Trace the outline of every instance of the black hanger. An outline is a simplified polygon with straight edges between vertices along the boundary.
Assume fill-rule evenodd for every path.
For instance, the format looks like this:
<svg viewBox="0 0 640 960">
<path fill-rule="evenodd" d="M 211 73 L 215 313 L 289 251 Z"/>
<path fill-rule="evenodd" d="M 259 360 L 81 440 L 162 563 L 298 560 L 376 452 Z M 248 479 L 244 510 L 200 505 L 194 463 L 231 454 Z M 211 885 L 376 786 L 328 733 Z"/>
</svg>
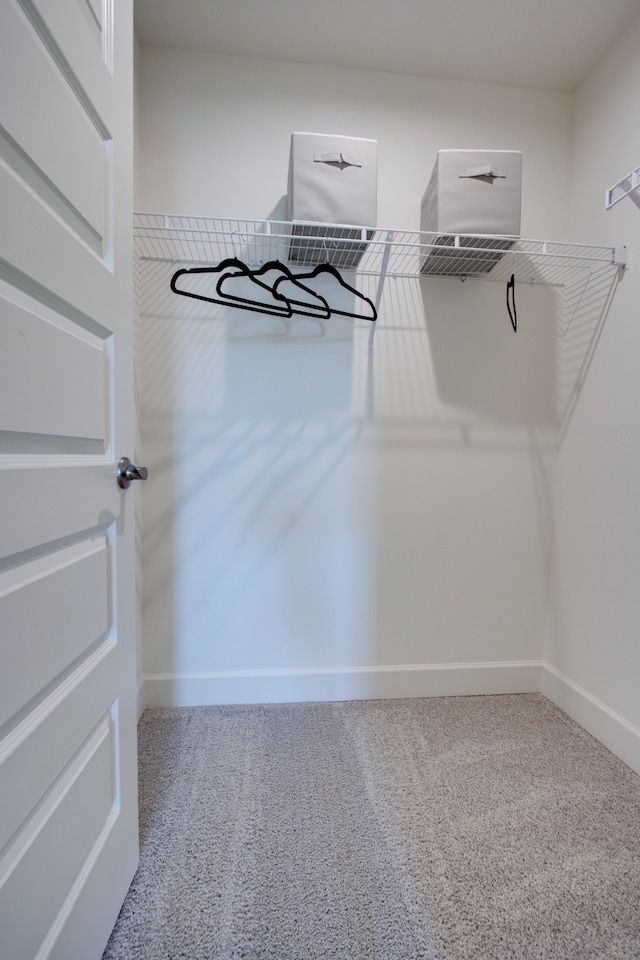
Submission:
<svg viewBox="0 0 640 960">
<path fill-rule="evenodd" d="M 509 315 L 514 332 L 517 332 L 517 316 L 515 298 L 515 274 L 512 274 L 510 279 L 507 283 L 506 299 Z"/>
<path fill-rule="evenodd" d="M 217 283 L 216 290 L 219 295 L 225 297 L 225 302 L 233 301 L 230 306 L 238 304 L 244 307 L 248 304 L 259 305 L 257 301 L 224 292 L 223 288 L 224 282 L 234 277 L 247 276 L 256 284 L 266 290 L 277 300 L 287 304 L 290 311 L 287 316 L 294 314 L 321 319 L 327 319 L 331 314 L 331 310 L 325 298 L 298 281 L 287 266 L 279 261 L 269 261 L 257 270 L 249 271 L 246 267 L 241 271 L 223 274 Z M 306 301 L 294 300 L 277 291 L 277 285 L 284 281 L 289 281 L 319 302 L 317 306 Z M 272 270 L 278 271 L 281 275 L 272 285 L 263 282 L 258 278 Z"/>
<path fill-rule="evenodd" d="M 365 301 L 371 309 L 371 315 L 363 314 L 331 308 L 331 313 L 346 316 L 352 318 L 363 319 L 375 322 L 377 318 L 377 311 L 372 301 L 358 290 L 345 282 L 338 271 L 332 264 L 327 263 L 323 263 L 316 266 L 313 270 L 308 273 L 296 274 L 295 279 L 297 281 L 312 279 L 322 274 L 327 273 L 334 277 L 343 287 L 360 299 Z M 283 280 L 278 278 L 274 286 L 274 292 L 277 297 L 278 294 L 278 286 Z M 294 303 L 297 301 L 290 301 Z"/>
<path fill-rule="evenodd" d="M 228 306 L 233 305 L 228 298 L 217 297 L 194 293 L 177 287 L 178 278 L 185 275 L 195 275 L 221 273 L 230 269 L 237 270 L 236 276 L 242 274 L 252 279 L 253 271 L 245 264 L 237 258 L 228 258 L 213 266 L 190 268 L 184 268 L 175 272 L 170 281 L 170 288 L 174 293 L 191 298 Z M 278 297 L 282 304 L 275 302 L 269 304 L 259 301 L 246 301 L 242 304 L 244 309 L 287 318 L 292 316 L 293 312 L 292 307 L 284 297 Z M 274 294 L 272 288 L 257 281 L 258 285 Z"/>
<path fill-rule="evenodd" d="M 252 270 L 244 263 L 236 258 L 228 258 L 213 266 L 180 269 L 171 277 L 170 288 L 174 293 L 196 299 L 228 306 L 240 306 L 244 309 L 287 318 L 295 314 L 321 319 L 325 319 L 333 314 L 376 322 L 377 312 L 372 301 L 353 287 L 345 282 L 336 268 L 327 263 L 320 264 L 308 273 L 294 275 L 288 267 L 279 261 L 270 261 L 257 270 Z M 311 279 L 327 273 L 334 277 L 342 286 L 361 300 L 365 301 L 371 309 L 371 315 L 331 308 L 326 299 L 305 284 L 301 280 Z M 278 301 L 271 304 L 223 293 L 222 286 L 226 278 L 244 276 L 270 293 Z M 208 274 L 222 273 L 216 287 L 217 297 L 194 293 L 179 288 L 177 284 L 178 278 L 185 275 Z M 305 301 L 285 297 L 277 288 L 286 279 L 321 303 L 318 307 Z M 279 270 L 282 274 L 272 286 L 257 279 L 272 269 Z M 224 274 L 229 269 L 237 272 Z"/>
</svg>

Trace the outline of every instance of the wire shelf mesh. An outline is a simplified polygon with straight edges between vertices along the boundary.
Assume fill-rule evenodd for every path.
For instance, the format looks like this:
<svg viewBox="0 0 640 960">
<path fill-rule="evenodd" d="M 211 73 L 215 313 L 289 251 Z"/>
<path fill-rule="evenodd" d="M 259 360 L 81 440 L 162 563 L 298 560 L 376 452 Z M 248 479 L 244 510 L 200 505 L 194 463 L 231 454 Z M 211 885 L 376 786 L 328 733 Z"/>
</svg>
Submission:
<svg viewBox="0 0 640 960">
<path fill-rule="evenodd" d="M 143 259 L 193 265 L 217 264 L 226 259 L 239 259 L 253 268 L 274 260 L 306 267 L 326 261 L 343 270 L 355 270 L 364 275 L 405 277 L 429 275 L 469 278 L 475 277 L 505 281 L 513 274 L 519 282 L 565 285 L 568 281 L 575 282 L 576 271 L 588 274 L 593 270 L 618 264 L 616 249 L 611 247 L 477 235 L 453 236 L 413 231 L 280 221 L 231 219 L 155 214 L 134 214 L 134 235 L 137 255 Z"/>
</svg>

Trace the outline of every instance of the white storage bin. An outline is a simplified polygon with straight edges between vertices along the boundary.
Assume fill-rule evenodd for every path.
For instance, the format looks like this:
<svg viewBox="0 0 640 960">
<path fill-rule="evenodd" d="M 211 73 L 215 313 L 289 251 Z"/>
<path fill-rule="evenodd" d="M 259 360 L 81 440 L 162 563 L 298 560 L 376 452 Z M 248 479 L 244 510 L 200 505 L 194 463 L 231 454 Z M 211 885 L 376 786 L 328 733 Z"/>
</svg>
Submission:
<svg viewBox="0 0 640 960">
<path fill-rule="evenodd" d="M 352 227 L 375 227 L 377 220 L 377 140 L 325 134 L 293 132 L 291 141 L 288 187 L 288 219 L 294 223 L 293 234 L 301 240 L 291 241 L 289 257 L 291 261 L 309 264 L 327 262 L 346 269 L 354 268 L 365 250 L 367 233 Z M 332 225 L 313 231 L 303 224 L 311 222 Z M 311 233 L 322 240 L 308 239 Z"/>
<path fill-rule="evenodd" d="M 493 237 L 518 239 L 520 234 L 522 152 L 509 150 L 475 150 L 440 150 L 422 201 L 421 214 L 421 230 L 437 234 L 436 245 L 452 244 L 452 236 L 487 235 Z M 478 238 L 472 241 L 463 239 L 459 250 L 439 253 L 432 251 L 425 257 L 421 268 L 423 273 L 445 275 L 487 273 L 513 244 L 512 240 Z M 464 248 L 470 246 L 486 249 L 486 253 L 466 253 Z"/>
</svg>

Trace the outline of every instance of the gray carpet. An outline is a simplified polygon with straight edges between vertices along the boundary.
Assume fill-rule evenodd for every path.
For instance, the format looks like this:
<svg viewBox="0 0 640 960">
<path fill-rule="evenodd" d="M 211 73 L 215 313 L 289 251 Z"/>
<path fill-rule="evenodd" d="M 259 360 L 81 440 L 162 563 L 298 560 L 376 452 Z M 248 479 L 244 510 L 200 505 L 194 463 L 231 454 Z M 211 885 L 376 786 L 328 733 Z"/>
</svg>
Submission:
<svg viewBox="0 0 640 960">
<path fill-rule="evenodd" d="M 329 703 L 203 707 L 147 711 L 140 722 L 141 861 L 104 956 L 104 960 L 423 960 L 530 960 L 640 959 L 640 778 L 540 695 L 521 695 Z"/>
</svg>

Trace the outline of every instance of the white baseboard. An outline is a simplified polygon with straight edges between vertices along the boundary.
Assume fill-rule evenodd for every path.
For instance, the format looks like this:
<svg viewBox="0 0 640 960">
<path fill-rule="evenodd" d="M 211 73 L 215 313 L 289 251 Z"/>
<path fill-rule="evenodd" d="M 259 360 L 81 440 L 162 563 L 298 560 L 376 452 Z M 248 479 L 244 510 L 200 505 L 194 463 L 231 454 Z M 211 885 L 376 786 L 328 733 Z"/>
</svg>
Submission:
<svg viewBox="0 0 640 960">
<path fill-rule="evenodd" d="M 147 708 L 220 704 L 298 702 L 531 693 L 540 692 L 595 737 L 636 772 L 640 774 L 640 730 L 545 661 L 516 661 L 457 664 L 428 664 L 368 667 L 244 670 L 200 673 L 142 675 L 138 684 L 138 716 Z"/>
<path fill-rule="evenodd" d="M 519 661 L 459 664 L 438 664 L 365 667 L 229 671 L 187 674 L 155 674 L 143 676 L 142 708 L 223 704 L 330 701 L 366 699 L 526 693 L 539 692 L 541 663 L 537 661 Z"/>
<path fill-rule="evenodd" d="M 634 726 L 548 663 L 542 663 L 540 692 L 550 700 L 635 771 L 640 775 L 640 729 Z"/>
<path fill-rule="evenodd" d="M 139 675 L 137 683 L 137 719 L 139 721 L 146 707 L 144 677 Z"/>
</svg>

